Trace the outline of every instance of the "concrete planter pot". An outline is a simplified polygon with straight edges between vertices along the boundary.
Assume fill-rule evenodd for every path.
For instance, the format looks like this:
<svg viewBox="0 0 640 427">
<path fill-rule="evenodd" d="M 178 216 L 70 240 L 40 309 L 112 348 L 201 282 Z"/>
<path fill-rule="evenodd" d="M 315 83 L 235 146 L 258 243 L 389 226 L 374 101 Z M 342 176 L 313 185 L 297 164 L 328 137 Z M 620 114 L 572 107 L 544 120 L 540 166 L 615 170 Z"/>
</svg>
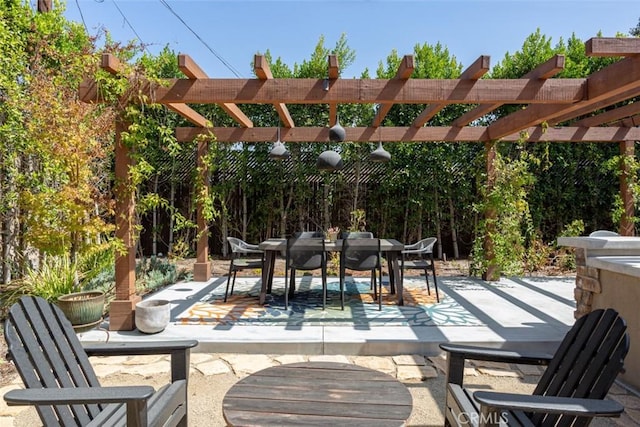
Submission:
<svg viewBox="0 0 640 427">
<path fill-rule="evenodd" d="M 138 330 L 144 333 L 151 334 L 160 332 L 164 330 L 168 324 L 170 319 L 170 301 L 166 300 L 145 300 L 136 304 L 135 313 L 135 323 Z"/>
</svg>

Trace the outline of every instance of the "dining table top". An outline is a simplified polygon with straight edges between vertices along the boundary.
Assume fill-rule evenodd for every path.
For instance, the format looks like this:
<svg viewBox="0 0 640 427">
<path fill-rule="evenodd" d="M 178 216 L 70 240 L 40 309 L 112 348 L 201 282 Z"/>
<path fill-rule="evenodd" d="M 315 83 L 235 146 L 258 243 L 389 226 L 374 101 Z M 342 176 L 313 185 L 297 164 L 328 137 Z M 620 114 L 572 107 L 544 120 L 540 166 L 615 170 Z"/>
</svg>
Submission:
<svg viewBox="0 0 640 427">
<path fill-rule="evenodd" d="M 286 250 L 287 239 L 279 238 L 272 238 L 264 241 L 259 244 L 259 249 L 267 251 L 279 251 Z M 404 250 L 404 244 L 396 239 L 388 239 L 380 238 L 380 249 L 384 252 L 394 251 L 395 252 Z M 342 248 L 342 239 L 333 240 L 325 239 L 325 249 L 329 251 L 340 251 Z"/>
<path fill-rule="evenodd" d="M 239 381 L 228 390 L 223 400 L 223 415 L 229 425 L 293 426 L 310 425 L 321 425 L 332 426 L 339 425 L 368 426 L 403 426 L 411 415 L 413 404 L 413 399 L 407 387 L 391 375 L 372 369 L 352 364 L 331 362 L 303 362 L 270 367 L 252 374 Z"/>
</svg>

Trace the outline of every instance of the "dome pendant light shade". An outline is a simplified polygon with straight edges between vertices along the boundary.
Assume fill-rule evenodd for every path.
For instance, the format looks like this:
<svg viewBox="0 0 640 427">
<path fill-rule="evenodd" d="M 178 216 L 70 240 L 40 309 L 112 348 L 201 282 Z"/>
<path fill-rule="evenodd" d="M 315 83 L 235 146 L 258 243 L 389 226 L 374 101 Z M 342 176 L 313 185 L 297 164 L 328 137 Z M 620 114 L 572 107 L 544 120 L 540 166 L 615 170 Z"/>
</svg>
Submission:
<svg viewBox="0 0 640 427">
<path fill-rule="evenodd" d="M 370 153 L 369 159 L 374 162 L 387 162 L 391 159 L 391 155 L 388 151 L 383 148 L 381 140 L 378 146 L 374 151 Z"/>
<path fill-rule="evenodd" d="M 284 145 L 280 140 L 280 130 L 278 127 L 278 136 L 277 140 L 268 155 L 270 159 L 275 160 L 285 160 L 289 158 L 290 154 Z"/>
<path fill-rule="evenodd" d="M 329 129 L 329 137 L 331 141 L 336 142 L 341 142 L 345 140 L 346 136 L 346 130 L 340 125 L 339 118 L 336 119 L 336 124 Z"/>
<path fill-rule="evenodd" d="M 339 170 L 343 168 L 343 162 L 340 155 L 336 152 L 332 150 L 326 150 L 320 154 L 318 158 L 316 163 L 316 167 L 320 170 L 330 171 L 334 171 Z"/>
</svg>

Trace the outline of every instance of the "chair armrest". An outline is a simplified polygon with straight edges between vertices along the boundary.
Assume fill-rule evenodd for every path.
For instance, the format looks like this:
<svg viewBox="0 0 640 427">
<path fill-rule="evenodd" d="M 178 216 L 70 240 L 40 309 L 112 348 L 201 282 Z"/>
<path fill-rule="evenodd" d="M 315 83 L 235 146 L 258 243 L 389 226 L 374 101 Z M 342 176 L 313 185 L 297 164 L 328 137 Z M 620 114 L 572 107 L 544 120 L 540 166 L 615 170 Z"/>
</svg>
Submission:
<svg viewBox="0 0 640 427">
<path fill-rule="evenodd" d="M 188 380 L 189 375 L 190 357 L 190 349 L 198 345 L 198 340 L 181 340 L 179 341 L 160 341 L 138 342 L 105 343 L 89 344 L 83 346 L 86 353 L 90 356 L 136 355 L 144 355 L 167 354 L 171 354 L 171 374 L 172 382 L 179 380 Z"/>
<path fill-rule="evenodd" d="M 441 343 L 440 348 L 455 357 L 461 357 L 466 360 L 479 360 L 510 363 L 514 363 L 534 365 L 548 365 L 553 357 L 551 354 L 539 352 L 523 352 L 486 347 L 463 345 L 447 343 Z"/>
<path fill-rule="evenodd" d="M 245 247 L 245 249 L 248 249 L 257 252 L 263 252 L 263 251 L 259 249 L 259 245 L 253 244 L 247 244 Z"/>
<path fill-rule="evenodd" d="M 406 245 L 404 245 L 404 250 L 411 250 L 415 249 L 419 247 L 420 242 L 415 242 L 417 243 Z"/>
<path fill-rule="evenodd" d="M 176 351 L 182 351 L 193 348 L 198 345 L 198 340 L 182 340 L 178 341 L 159 341 L 135 342 L 99 343 L 83 344 L 83 348 L 89 356 L 103 356 L 126 355 L 143 355 L 170 354 Z"/>
<path fill-rule="evenodd" d="M 624 407 L 618 402 L 606 399 L 589 399 L 565 397 L 530 395 L 481 391 L 478 391 L 473 394 L 474 399 L 486 407 L 513 410 L 521 410 L 527 412 L 557 414 L 563 414 L 576 416 L 599 417 L 618 417 L 624 411 Z"/>
<path fill-rule="evenodd" d="M 64 388 L 18 389 L 9 391 L 3 396 L 8 405 L 46 405 L 79 404 L 118 403 L 125 403 L 133 401 L 143 401 L 148 399 L 154 394 L 154 388 L 150 386 L 115 386 L 111 387 L 92 387 Z"/>
<path fill-rule="evenodd" d="M 553 356 L 546 353 L 536 353 L 530 352 L 526 353 L 509 350 L 505 350 L 493 348 L 463 345 L 446 343 L 441 343 L 440 348 L 448 353 L 447 360 L 447 383 L 459 384 L 462 387 L 464 375 L 464 368 L 465 360 L 479 360 L 508 363 L 513 363 L 533 365 L 548 365 Z"/>
</svg>

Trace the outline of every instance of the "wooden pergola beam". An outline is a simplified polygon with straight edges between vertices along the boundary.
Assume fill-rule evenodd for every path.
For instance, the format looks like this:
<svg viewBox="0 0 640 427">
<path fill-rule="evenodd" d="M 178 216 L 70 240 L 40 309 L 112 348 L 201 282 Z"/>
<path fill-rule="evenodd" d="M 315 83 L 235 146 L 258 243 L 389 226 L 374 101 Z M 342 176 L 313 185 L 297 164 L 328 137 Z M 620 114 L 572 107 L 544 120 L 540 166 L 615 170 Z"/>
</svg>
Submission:
<svg viewBox="0 0 640 427">
<path fill-rule="evenodd" d="M 201 68 L 189 55 L 183 54 L 178 54 L 178 65 L 181 72 L 187 76 L 190 80 L 205 79 L 209 77 Z M 253 123 L 240 109 L 237 105 L 230 103 L 222 103 L 218 105 L 238 123 L 243 127 L 247 127 L 248 128 L 253 127 Z M 203 125 L 201 126 L 205 127 L 208 125 Z M 169 107 L 175 111 L 173 108 Z"/>
<path fill-rule="evenodd" d="M 405 55 L 402 59 L 399 65 L 395 76 L 393 80 L 397 80 L 405 83 L 407 79 L 409 79 L 415 68 L 415 64 L 413 55 Z M 385 103 L 379 105 L 376 115 L 373 120 L 372 125 L 374 127 L 380 126 L 384 118 L 388 113 L 393 106 L 393 103 Z"/>
<path fill-rule="evenodd" d="M 394 103 L 417 104 L 435 103 L 456 104 L 465 103 L 474 104 L 481 103 L 524 104 L 573 104 L 586 98 L 586 79 L 482 79 L 477 81 L 454 79 L 411 79 L 404 81 L 377 79 L 346 80 L 339 79 L 333 83 L 330 90 L 325 89 L 327 79 L 273 79 L 267 80 L 245 79 L 200 79 L 193 81 L 182 79 L 168 80 L 162 84 L 149 85 L 142 90 L 157 103 L 199 103 L 206 104 L 226 102 L 240 104 L 265 104 L 282 103 L 315 104 L 345 103 L 354 104 Z M 80 85 L 79 94 L 83 102 L 100 102 L 95 81 L 85 81 Z"/>
<path fill-rule="evenodd" d="M 554 126 L 558 124 L 593 112 L 594 111 L 599 110 L 634 97 L 639 92 L 635 88 L 633 89 L 605 99 L 594 104 L 590 104 L 566 113 L 561 113 L 550 118 L 547 121 L 549 125 Z"/>
<path fill-rule="evenodd" d="M 339 78 L 339 61 L 336 55 L 328 55 L 328 75 L 329 81 L 327 82 L 328 86 L 327 90 L 329 90 L 335 80 Z M 329 105 L 329 126 L 334 126 L 337 122 L 337 104 L 333 103 Z"/>
<path fill-rule="evenodd" d="M 640 57 L 629 57 L 593 73 L 587 80 L 587 91 L 588 97 L 583 101 L 568 105 L 534 105 L 502 118 L 489 126 L 488 131 L 490 139 L 498 139 L 537 124 L 554 117 L 568 113 L 609 100 L 617 95 L 624 93 L 640 93 Z"/>
<path fill-rule="evenodd" d="M 554 56 L 521 77 L 521 79 L 549 79 L 564 69 L 565 63 L 565 59 L 564 55 L 554 55 Z M 491 104 L 481 104 L 472 110 L 469 111 L 454 121 L 452 126 L 462 127 L 498 108 L 505 104 L 499 103 L 495 103 Z"/>
<path fill-rule="evenodd" d="M 360 143 L 371 142 L 476 142 L 488 139 L 487 127 L 467 127 L 461 128 L 444 126 L 440 127 L 433 126 L 417 128 L 411 127 L 346 127 L 346 136 L 347 140 Z M 541 125 L 523 129 L 528 135 L 528 142 L 617 142 L 623 140 L 640 140 L 640 129 L 633 127 L 594 127 L 590 128 L 580 127 L 544 128 Z M 238 141 L 243 141 L 249 143 L 258 143 L 276 140 L 278 127 L 262 127 L 249 129 L 243 128 L 216 127 L 206 130 L 190 127 L 177 127 L 176 132 L 176 139 L 181 142 L 191 142 L 199 134 L 210 131 L 216 135 L 216 141 L 220 143 L 234 143 Z M 280 141 L 293 143 L 301 141 L 315 143 L 326 143 L 329 138 L 329 130 L 325 127 L 299 127 L 281 129 L 280 136 Z M 519 132 L 503 137 L 504 142 L 518 141 L 521 137 Z"/>
<path fill-rule="evenodd" d="M 574 126 L 592 127 L 599 126 L 599 125 L 612 122 L 629 117 L 640 113 L 640 102 L 636 102 L 607 111 L 600 114 L 583 119 L 575 123 Z"/>
<path fill-rule="evenodd" d="M 187 105 L 179 103 L 167 103 L 167 107 L 171 110 L 177 113 L 192 123 L 198 126 L 205 127 L 209 125 L 208 120 Z M 122 69 L 121 63 L 113 54 L 103 53 L 101 60 L 101 68 L 114 75 L 120 74 Z"/>
<path fill-rule="evenodd" d="M 264 55 L 254 55 L 254 70 L 257 77 L 263 82 L 260 83 L 268 84 L 269 80 L 273 81 L 273 76 L 268 63 Z M 284 102 L 274 102 L 273 104 L 284 126 L 288 128 L 293 128 L 295 125 L 293 120 Z"/>
<path fill-rule="evenodd" d="M 478 80 L 490 70 L 490 56 L 484 55 L 481 56 L 462 73 L 459 78 L 462 80 Z M 413 122 L 412 126 L 417 128 L 422 126 L 430 120 L 448 104 L 440 103 L 428 106 Z"/>
<path fill-rule="evenodd" d="M 596 38 L 591 38 L 585 42 L 585 50 L 587 56 L 601 57 L 620 56 L 636 56 L 640 54 L 640 38 L 634 37 L 627 38 L 613 37 L 598 37 Z"/>
</svg>

